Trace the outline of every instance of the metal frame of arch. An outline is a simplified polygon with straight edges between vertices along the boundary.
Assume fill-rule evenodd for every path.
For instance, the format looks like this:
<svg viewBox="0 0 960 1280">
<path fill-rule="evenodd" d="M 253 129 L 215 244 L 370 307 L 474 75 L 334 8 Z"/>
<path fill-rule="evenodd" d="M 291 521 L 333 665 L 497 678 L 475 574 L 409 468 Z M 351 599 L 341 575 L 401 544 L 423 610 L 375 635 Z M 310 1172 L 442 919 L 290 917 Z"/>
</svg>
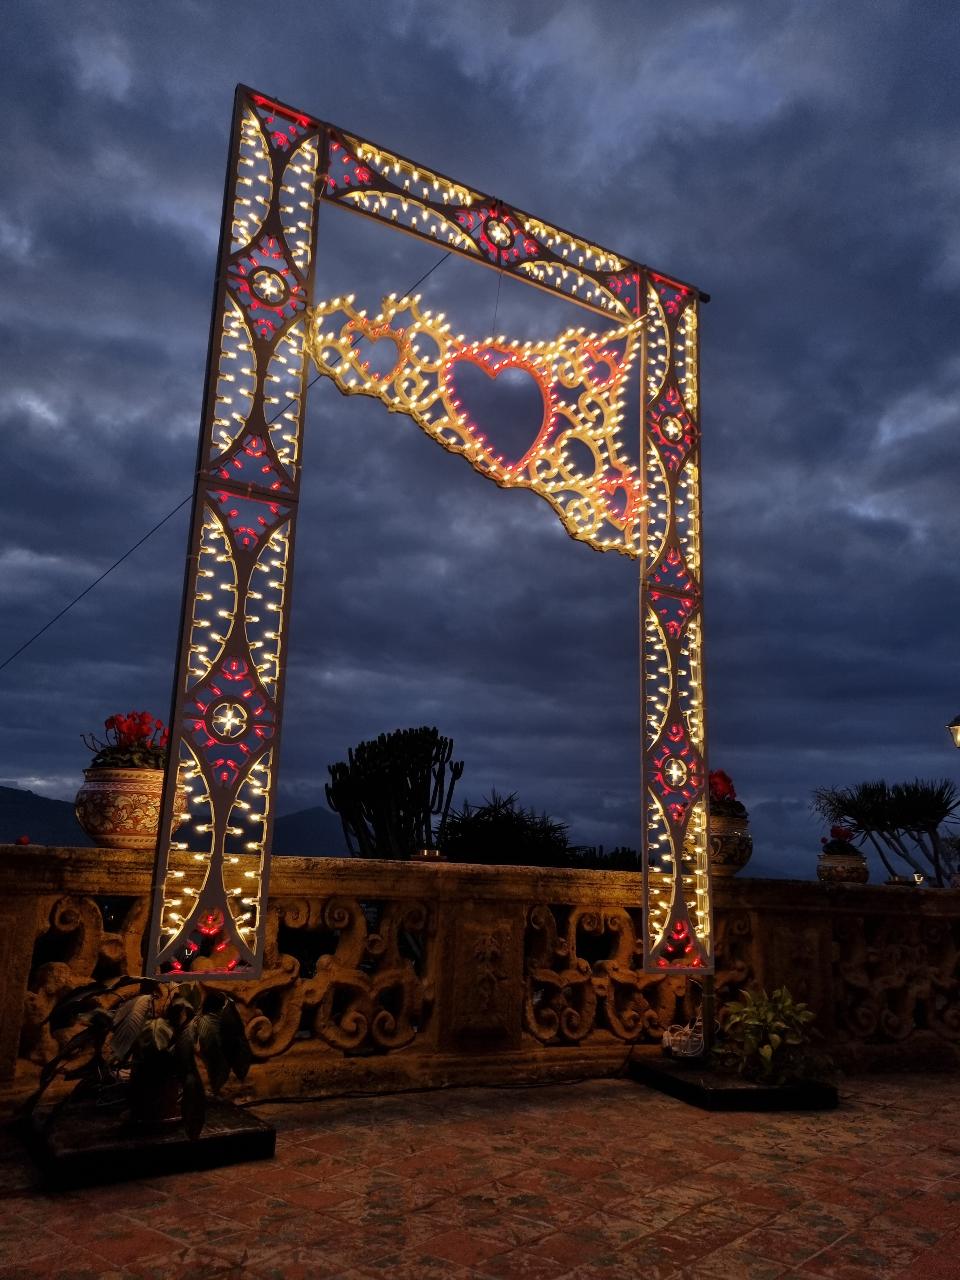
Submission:
<svg viewBox="0 0 960 1280">
<path fill-rule="evenodd" d="M 309 359 L 344 392 L 377 396 L 501 485 L 527 487 L 549 501 L 573 538 L 640 560 L 641 704 L 644 883 L 644 966 L 654 972 L 712 972 L 713 946 L 707 830 L 708 800 L 703 689 L 698 314 L 703 295 L 696 289 L 241 85 L 234 110 L 195 485 L 146 971 L 162 978 L 254 979 L 261 971 L 301 462 L 304 397 Z M 352 210 L 570 300 L 606 319 L 600 333 L 567 328 L 552 343 L 465 342 L 412 298 L 387 298 L 375 320 L 340 297 L 312 306 L 319 200 Z M 456 400 L 451 372 L 462 359 L 480 365 L 492 378 L 506 366 L 523 366 L 541 387 L 546 412 L 530 447 L 520 459 L 502 458 Z M 641 395 L 640 451 L 632 465 L 621 445 L 625 387 L 638 363 Z M 397 347 L 397 363 L 389 373 L 369 373 L 362 346 L 386 334 Z M 594 459 L 584 471 L 570 461 L 573 440 Z"/>
</svg>

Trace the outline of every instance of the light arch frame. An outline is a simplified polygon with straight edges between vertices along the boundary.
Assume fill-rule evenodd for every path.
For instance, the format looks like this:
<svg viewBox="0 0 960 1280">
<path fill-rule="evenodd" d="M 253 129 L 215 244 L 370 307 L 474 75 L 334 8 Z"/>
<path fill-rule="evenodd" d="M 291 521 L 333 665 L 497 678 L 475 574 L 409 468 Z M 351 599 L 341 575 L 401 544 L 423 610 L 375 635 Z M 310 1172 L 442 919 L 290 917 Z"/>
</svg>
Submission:
<svg viewBox="0 0 960 1280">
<path fill-rule="evenodd" d="M 308 354 L 318 355 L 310 330 L 319 201 L 341 205 L 619 321 L 637 340 L 640 369 L 639 506 L 624 504 L 622 543 L 593 538 L 592 545 L 634 556 L 640 563 L 640 663 L 644 969 L 656 973 L 712 973 L 714 955 L 707 824 L 709 803 L 703 675 L 699 364 L 699 290 L 240 84 L 235 95 L 170 727 L 170 747 L 156 856 L 146 973 L 165 979 L 254 980 L 262 966 L 299 485 Z M 188 793 L 189 818 L 208 848 L 190 848 L 177 829 L 178 790 Z M 342 385 L 339 389 L 383 396 L 381 387 Z M 487 469 L 496 483 L 534 483 Z"/>
</svg>

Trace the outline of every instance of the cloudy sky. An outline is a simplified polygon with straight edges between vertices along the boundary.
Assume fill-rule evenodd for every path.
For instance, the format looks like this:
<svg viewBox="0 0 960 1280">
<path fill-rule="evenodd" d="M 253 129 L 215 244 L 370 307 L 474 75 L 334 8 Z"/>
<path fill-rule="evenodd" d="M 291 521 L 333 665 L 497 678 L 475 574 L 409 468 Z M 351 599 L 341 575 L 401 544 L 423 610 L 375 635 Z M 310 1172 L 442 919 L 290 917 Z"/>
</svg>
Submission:
<svg viewBox="0 0 960 1280">
<path fill-rule="evenodd" d="M 0 661 L 191 492 L 233 86 L 242 81 L 710 291 L 702 319 L 706 617 L 710 762 L 730 772 L 753 817 L 757 871 L 810 875 L 822 833 L 808 806 L 814 785 L 958 774 L 944 724 L 960 708 L 958 440 L 960 413 L 960 33 L 954 4 L 900 0 L 655 4 L 642 0 L 490 0 L 471 6 L 409 1 L 273 5 L 75 2 L 5 5 L 0 256 L 2 287 Z M 459 797 L 478 800 L 494 787 L 568 822 L 579 843 L 638 843 L 637 565 L 570 541 L 547 505 L 528 493 L 501 491 L 374 401 L 346 400 L 321 381 L 309 401 L 281 776 L 281 813 L 321 802 L 327 766 L 359 739 L 400 726 L 437 723 L 467 763 Z M 70 799 L 88 758 L 78 736 L 120 709 L 169 707 L 186 535 L 186 508 L 0 674 L 0 783 Z M 332 208 L 320 211 L 317 296 L 352 287 L 368 304 L 405 289 L 438 260 L 438 251 Z M 534 338 L 587 315 L 505 279 L 497 308 L 497 276 L 450 258 L 423 285 L 424 300 L 471 337 L 497 331 Z"/>
</svg>

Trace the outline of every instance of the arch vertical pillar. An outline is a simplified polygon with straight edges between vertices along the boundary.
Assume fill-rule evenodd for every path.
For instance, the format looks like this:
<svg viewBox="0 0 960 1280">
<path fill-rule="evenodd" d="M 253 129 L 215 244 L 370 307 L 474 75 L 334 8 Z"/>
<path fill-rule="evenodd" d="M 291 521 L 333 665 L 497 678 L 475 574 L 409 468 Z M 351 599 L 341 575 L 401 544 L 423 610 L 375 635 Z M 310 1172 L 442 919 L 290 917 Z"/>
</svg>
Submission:
<svg viewBox="0 0 960 1280">
<path fill-rule="evenodd" d="M 708 835 L 708 780 L 704 697 L 700 472 L 699 299 L 695 291 L 650 271 L 647 284 L 648 320 L 642 386 L 642 444 L 646 508 L 644 547 L 641 559 L 641 678 L 642 812 L 644 846 L 644 957 L 648 971 L 714 971 Z"/>
<path fill-rule="evenodd" d="M 318 187 L 325 162 L 326 135 L 317 122 L 240 88 L 236 93 L 221 232 L 170 731 L 170 747 L 156 865 L 146 972 L 169 977 L 207 972 L 246 978 L 260 973 L 275 781 L 281 724 L 296 514 L 299 496 L 305 380 L 305 315 L 313 281 Z M 186 799 L 187 819 L 178 823 L 182 795 Z"/>
</svg>

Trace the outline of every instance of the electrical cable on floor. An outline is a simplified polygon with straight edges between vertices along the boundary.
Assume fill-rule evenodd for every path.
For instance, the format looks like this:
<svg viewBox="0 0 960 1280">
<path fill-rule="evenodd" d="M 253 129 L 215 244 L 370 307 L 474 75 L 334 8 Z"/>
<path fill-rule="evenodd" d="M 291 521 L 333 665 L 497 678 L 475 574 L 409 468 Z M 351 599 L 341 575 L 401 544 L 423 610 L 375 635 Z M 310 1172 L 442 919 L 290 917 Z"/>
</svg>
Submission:
<svg viewBox="0 0 960 1280">
<path fill-rule="evenodd" d="M 23 652 L 110 574 L 187 504 L 193 495 L 189 495 L 182 500 L 135 543 L 85 588 L 6 658 L 0 664 L 0 672 Z M 447 251 L 440 259 L 400 296 L 407 297 L 452 255 L 452 251 Z M 296 401 L 297 397 L 291 397 L 265 425 L 269 427 Z M 306 386 L 302 394 L 305 399 L 307 391 L 324 375 L 317 373 Z"/>
</svg>

